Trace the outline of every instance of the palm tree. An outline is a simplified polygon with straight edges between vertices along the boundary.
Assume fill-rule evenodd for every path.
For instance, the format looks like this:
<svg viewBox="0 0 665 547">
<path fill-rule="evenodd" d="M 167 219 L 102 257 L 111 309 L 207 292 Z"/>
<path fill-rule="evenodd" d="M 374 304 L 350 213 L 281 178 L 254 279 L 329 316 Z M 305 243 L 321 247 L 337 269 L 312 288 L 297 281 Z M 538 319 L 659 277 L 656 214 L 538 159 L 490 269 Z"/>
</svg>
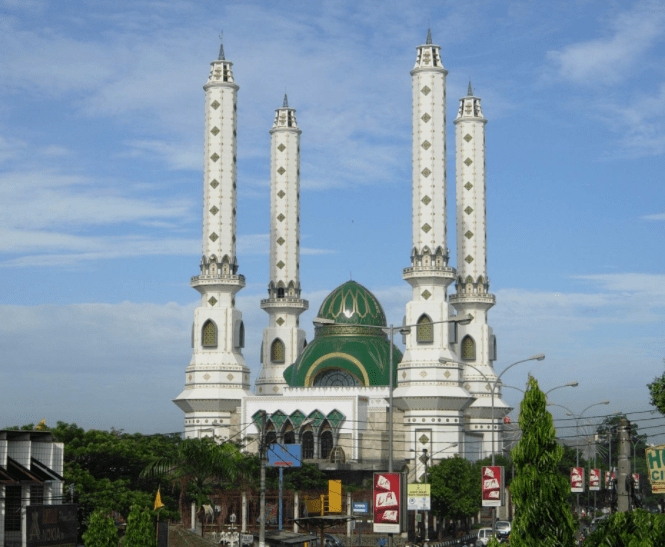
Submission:
<svg viewBox="0 0 665 547">
<path fill-rule="evenodd" d="M 159 458 L 150 463 L 141 473 L 141 477 L 165 477 L 174 485 L 180 485 L 179 507 L 181 518 L 185 510 L 185 496 L 188 489 L 195 500 L 198 513 L 201 509 L 202 505 L 209 501 L 209 495 L 212 490 L 212 486 L 221 482 L 234 480 L 239 473 L 243 457 L 238 446 L 231 443 L 217 444 L 214 440 L 205 437 L 200 439 L 185 439 L 178 444 L 176 456 L 171 458 Z M 203 534 L 203 517 L 201 517 L 202 530 Z"/>
</svg>

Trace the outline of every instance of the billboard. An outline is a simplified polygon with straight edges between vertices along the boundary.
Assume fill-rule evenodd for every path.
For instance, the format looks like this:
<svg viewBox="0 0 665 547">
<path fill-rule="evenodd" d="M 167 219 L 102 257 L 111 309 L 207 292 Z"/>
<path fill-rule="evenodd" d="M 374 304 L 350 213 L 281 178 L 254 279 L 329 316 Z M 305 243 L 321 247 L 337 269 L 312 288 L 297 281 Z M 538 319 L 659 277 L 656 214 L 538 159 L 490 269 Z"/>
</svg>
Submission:
<svg viewBox="0 0 665 547">
<path fill-rule="evenodd" d="M 400 533 L 400 495 L 401 473 L 374 473 L 373 488 L 373 510 L 374 514 L 373 529 L 374 533 Z"/>
<path fill-rule="evenodd" d="M 570 473 L 571 488 L 571 492 L 584 492 L 584 467 L 572 467 Z"/>
<path fill-rule="evenodd" d="M 610 484 L 610 472 L 606 470 L 605 475 L 605 488 L 607 489 L 611 488 L 612 484 Z M 613 470 L 612 472 L 611 479 L 613 483 L 616 479 L 615 473 Z"/>
<path fill-rule="evenodd" d="M 589 475 L 589 491 L 596 491 L 600 490 L 600 469 L 595 468 L 591 468 Z"/>
<path fill-rule="evenodd" d="M 268 465 L 272 467 L 301 467 L 301 444 L 271 444 L 268 449 L 267 453 L 268 459 Z"/>
<path fill-rule="evenodd" d="M 636 488 L 639 488 L 639 474 L 637 473 L 632 473 L 632 477 Z"/>
<path fill-rule="evenodd" d="M 653 493 L 665 493 L 665 445 L 661 445 L 647 448 L 645 452 L 646 454 L 647 466 L 649 479 Z"/>
<path fill-rule="evenodd" d="M 499 507 L 502 505 L 503 497 L 504 473 L 504 468 L 500 466 L 482 466 L 482 506 Z"/>
<path fill-rule="evenodd" d="M 407 485 L 407 501 L 408 499 L 407 508 L 409 510 L 431 510 L 430 495 L 430 484 L 414 483 Z"/>
<path fill-rule="evenodd" d="M 26 507 L 27 521 L 27 547 L 74 547 L 77 543 L 78 528 L 77 505 L 37 505 Z"/>
</svg>

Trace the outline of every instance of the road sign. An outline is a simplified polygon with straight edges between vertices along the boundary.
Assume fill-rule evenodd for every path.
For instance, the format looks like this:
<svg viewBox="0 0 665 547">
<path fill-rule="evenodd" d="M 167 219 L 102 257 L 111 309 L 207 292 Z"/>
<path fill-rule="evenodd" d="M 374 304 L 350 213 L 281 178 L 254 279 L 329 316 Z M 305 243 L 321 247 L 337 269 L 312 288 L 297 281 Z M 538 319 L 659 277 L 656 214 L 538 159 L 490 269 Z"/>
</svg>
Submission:
<svg viewBox="0 0 665 547">
<path fill-rule="evenodd" d="M 364 513 L 364 514 L 368 513 L 369 509 L 369 503 L 367 502 L 353 502 L 353 512 L 356 513 Z"/>
<path fill-rule="evenodd" d="M 413 483 L 407 485 L 407 510 L 431 510 L 430 484 Z"/>
<path fill-rule="evenodd" d="M 301 467 L 301 444 L 271 444 L 268 449 L 268 465 L 272 467 Z"/>
<path fill-rule="evenodd" d="M 649 480 L 651 484 L 653 493 L 665 493 L 665 444 L 653 447 L 646 448 L 646 456 Z"/>
</svg>

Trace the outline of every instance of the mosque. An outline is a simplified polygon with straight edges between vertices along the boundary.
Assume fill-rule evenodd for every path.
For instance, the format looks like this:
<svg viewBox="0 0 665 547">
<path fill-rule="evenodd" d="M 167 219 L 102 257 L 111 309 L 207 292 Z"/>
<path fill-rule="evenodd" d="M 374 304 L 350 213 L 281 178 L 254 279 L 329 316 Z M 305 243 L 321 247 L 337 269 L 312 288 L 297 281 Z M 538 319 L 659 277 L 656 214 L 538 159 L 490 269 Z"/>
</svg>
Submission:
<svg viewBox="0 0 665 547">
<path fill-rule="evenodd" d="M 385 313 L 375 296 L 361 284 L 351 280 L 334 289 L 325 299 L 315 319 L 315 338 L 308 344 L 298 318 L 309 306 L 302 297 L 299 270 L 300 131 L 295 114 L 286 97 L 274 117 L 271 134 L 270 273 L 267 298 L 260 302 L 268 317 L 261 348 L 261 369 L 253 392 L 249 386 L 250 371 L 242 354 L 246 336 L 241 311 L 235 307 L 235 294 L 246 285 L 236 259 L 236 142 L 238 86 L 222 46 L 205 85 L 205 162 L 203 176 L 203 229 L 200 274 L 190 280 L 201 296 L 192 327 L 192 359 L 185 372 L 185 390 L 173 401 L 185 414 L 185 436 L 239 440 L 253 450 L 262 426 L 269 442 L 301 443 L 303 459 L 317 464 L 323 469 L 386 469 L 390 450 L 398 470 L 408 466 L 419 478 L 423 462 L 418 456 L 427 449 L 430 464 L 455 454 L 474 461 L 491 453 L 493 432 L 499 448 L 504 417 L 511 410 L 496 389 L 492 416 L 490 383 L 497 379 L 493 368 L 498 346 L 486 316 L 494 303 L 487 272 L 485 141 L 486 119 L 469 83 L 468 94 L 460 99 L 455 126 L 457 268 L 448 264 L 446 190 L 446 68 L 428 30 L 426 43 L 417 47 L 412 77 L 412 247 L 403 251 L 411 259 L 402 276 L 412 289 L 411 300 L 406 304 L 404 325 L 394 331 L 387 328 Z M 393 343 L 394 335 L 403 336 L 404 354 Z M 454 283 L 455 293 L 448 295 L 448 287 Z M 389 421 L 393 423 L 391 445 Z"/>
</svg>

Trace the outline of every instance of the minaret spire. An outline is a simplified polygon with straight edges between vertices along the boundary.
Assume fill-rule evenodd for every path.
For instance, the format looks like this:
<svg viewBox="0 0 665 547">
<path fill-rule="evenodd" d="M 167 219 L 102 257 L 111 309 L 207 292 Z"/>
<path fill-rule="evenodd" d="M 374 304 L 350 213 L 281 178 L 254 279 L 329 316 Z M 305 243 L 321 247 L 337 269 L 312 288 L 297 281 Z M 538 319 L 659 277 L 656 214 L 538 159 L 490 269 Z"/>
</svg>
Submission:
<svg viewBox="0 0 665 547">
<path fill-rule="evenodd" d="M 223 47 L 223 42 L 220 42 L 220 47 L 219 51 L 218 60 L 225 60 L 224 48 Z M 220 33 L 219 37 L 221 41 L 222 39 L 223 41 L 223 33 Z"/>
<path fill-rule="evenodd" d="M 273 126 L 271 130 L 270 246 L 268 298 L 261 301 L 261 306 L 269 315 L 269 324 L 264 330 L 261 356 L 262 368 L 256 382 L 257 395 L 282 395 L 284 388 L 288 386 L 284 376 L 285 369 L 296 361 L 306 344 L 304 331 L 299 328 L 299 315 L 308 309 L 308 302 L 302 299 L 299 275 L 299 244 L 300 238 L 299 225 L 300 139 L 301 131 L 298 127 L 294 109 L 288 106 L 288 99 L 285 92 L 282 108 L 277 109 Z"/>
<path fill-rule="evenodd" d="M 470 79 L 468 86 L 467 96 L 472 97 L 473 95 L 473 93 L 471 81 Z"/>
<path fill-rule="evenodd" d="M 428 27 L 428 29 L 426 41 L 426 45 L 430 45 L 432 44 L 432 40 L 431 31 Z"/>
</svg>

